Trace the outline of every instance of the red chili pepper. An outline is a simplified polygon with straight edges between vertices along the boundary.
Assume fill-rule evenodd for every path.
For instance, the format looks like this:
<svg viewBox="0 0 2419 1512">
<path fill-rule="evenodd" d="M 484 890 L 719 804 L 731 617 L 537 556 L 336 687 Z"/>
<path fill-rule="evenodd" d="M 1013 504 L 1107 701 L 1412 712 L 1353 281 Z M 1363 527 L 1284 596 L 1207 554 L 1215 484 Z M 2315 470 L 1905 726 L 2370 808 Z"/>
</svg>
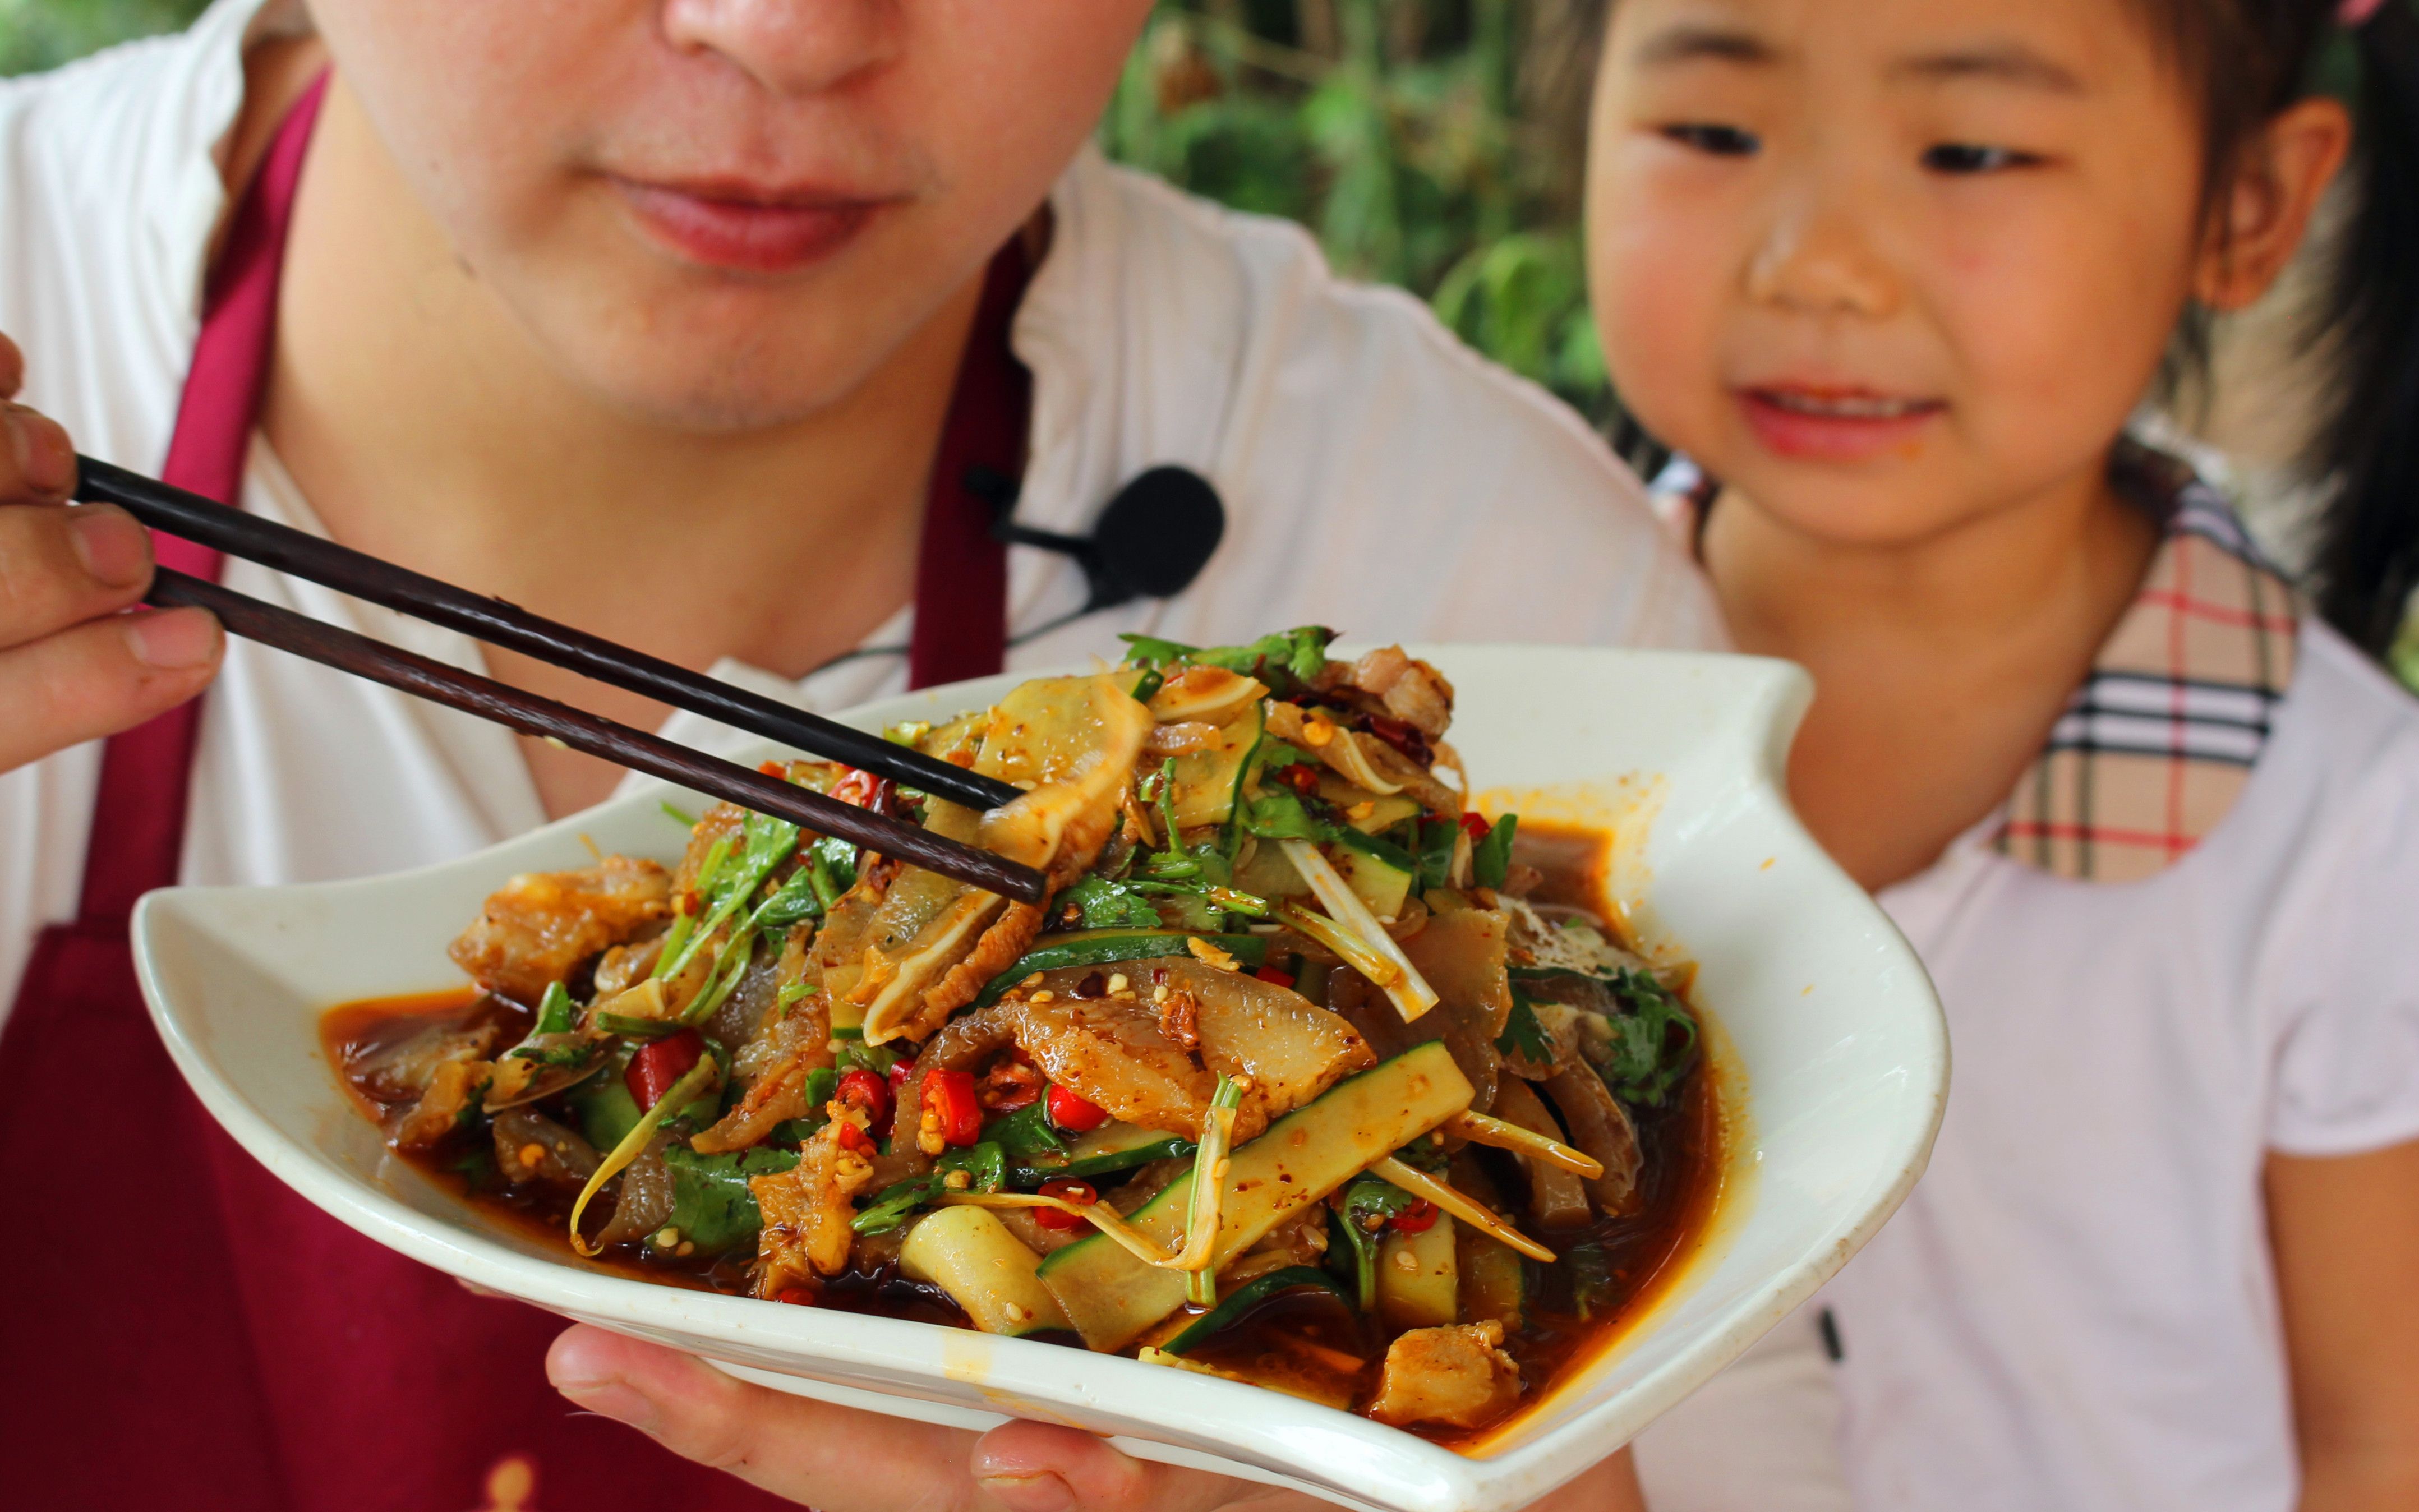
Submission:
<svg viewBox="0 0 2419 1512">
<path fill-rule="evenodd" d="M 1068 1178 L 1058 1178 L 1044 1182 L 1039 1190 L 1040 1195 L 1055 1197 L 1083 1206 L 1088 1206 L 1098 1201 L 1098 1193 L 1088 1182 Z M 1089 1227 L 1088 1221 L 1082 1216 L 1056 1209 L 1044 1207 L 1032 1210 L 1036 1222 L 1045 1228 L 1067 1231 Z"/>
<path fill-rule="evenodd" d="M 811 1306 L 817 1304 L 816 1288 L 809 1287 L 797 1286 L 782 1288 L 776 1296 L 777 1302 L 787 1304 Z"/>
<path fill-rule="evenodd" d="M 1490 836 L 1493 825 L 1481 814 L 1474 810 L 1464 810 L 1459 819 L 1462 829 L 1471 839 L 1473 844 L 1481 843 Z"/>
<path fill-rule="evenodd" d="M 873 1140 L 863 1131 L 847 1119 L 838 1120 L 835 1140 L 842 1149 L 870 1158 L 878 1151 Z"/>
<path fill-rule="evenodd" d="M 830 795 L 837 801 L 863 806 L 874 792 L 879 779 L 870 773 L 859 769 L 850 768 L 833 786 Z"/>
<path fill-rule="evenodd" d="M 893 1104 L 893 1089 L 880 1075 L 866 1068 L 857 1068 L 848 1072 L 840 1078 L 837 1088 L 837 1100 L 844 1103 L 852 1103 L 865 1111 L 871 1125 L 879 1128 L 889 1121 Z"/>
<path fill-rule="evenodd" d="M 1296 977 L 1271 966 L 1263 966 L 1255 970 L 1253 974 L 1256 978 L 1282 988 L 1291 988 L 1297 980 Z"/>
<path fill-rule="evenodd" d="M 777 760 L 767 760 L 761 763 L 758 768 L 760 775 L 780 779 L 786 779 L 788 769 L 785 764 Z"/>
<path fill-rule="evenodd" d="M 1391 1217 L 1389 1227 L 1397 1232 L 1405 1234 L 1418 1234 L 1432 1228 L 1440 1212 L 1435 1204 L 1421 1199 Z"/>
<path fill-rule="evenodd" d="M 1274 779 L 1305 796 L 1315 795 L 1318 789 L 1318 774 L 1316 768 L 1305 764 L 1297 763 L 1279 768 L 1271 775 Z"/>
<path fill-rule="evenodd" d="M 624 1072 L 624 1083 L 642 1113 L 652 1109 L 672 1086 L 696 1066 L 704 1053 L 703 1041 L 697 1030 L 686 1028 L 670 1036 L 646 1043 L 637 1050 Z"/>
<path fill-rule="evenodd" d="M 1062 1086 L 1052 1084 L 1047 1091 L 1046 1115 L 1052 1124 L 1064 1131 L 1080 1134 L 1099 1129 L 1108 1119 L 1107 1112 Z"/>
<path fill-rule="evenodd" d="M 966 1147 L 979 1142 L 983 1116 L 973 1077 L 970 1072 L 958 1069 L 935 1069 L 926 1073 L 921 1080 L 923 1107 L 934 1114 L 943 1139 L 948 1146 Z"/>
</svg>

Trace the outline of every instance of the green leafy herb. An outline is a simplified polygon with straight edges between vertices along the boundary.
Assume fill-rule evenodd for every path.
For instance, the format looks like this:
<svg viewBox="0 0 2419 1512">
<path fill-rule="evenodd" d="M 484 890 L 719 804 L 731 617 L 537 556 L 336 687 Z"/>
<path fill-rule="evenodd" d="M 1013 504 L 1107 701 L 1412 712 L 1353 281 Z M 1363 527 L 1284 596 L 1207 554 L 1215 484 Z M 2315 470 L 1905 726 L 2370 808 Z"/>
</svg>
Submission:
<svg viewBox="0 0 2419 1512">
<path fill-rule="evenodd" d="M 1409 851 L 1379 837 L 1364 833 L 1348 825 L 1332 827 L 1330 838 L 1336 843 L 1373 856 L 1394 870 L 1409 875 L 1417 873 L 1419 860 Z"/>
<path fill-rule="evenodd" d="M 897 1054 L 886 1045 L 867 1045 L 860 1038 L 842 1039 L 836 1057 L 840 1073 L 843 1074 L 849 1070 L 865 1069 L 886 1077 L 898 1060 Z"/>
<path fill-rule="evenodd" d="M 668 801 L 659 802 L 659 809 L 667 816 L 686 828 L 693 829 L 699 821 L 695 816 Z"/>
<path fill-rule="evenodd" d="M 996 1193 L 1007 1183 L 1006 1152 L 998 1142 L 983 1141 L 970 1147 L 949 1150 L 935 1161 L 937 1172 L 964 1171 L 971 1177 L 968 1190 L 979 1193 Z"/>
<path fill-rule="evenodd" d="M 1472 877 L 1478 886 L 1489 888 L 1502 887 L 1508 873 L 1513 844 L 1518 826 L 1518 814 L 1506 814 L 1497 820 L 1487 836 L 1474 847 L 1472 858 Z"/>
<path fill-rule="evenodd" d="M 1613 978 L 1614 992 L 1631 1011 L 1610 1017 L 1610 1045 L 1597 1064 L 1610 1090 L 1626 1101 L 1657 1107 L 1687 1074 L 1697 1056 L 1699 1033 L 1696 1022 L 1685 1006 L 1650 974 L 1625 967 Z"/>
<path fill-rule="evenodd" d="M 767 1146 L 716 1155 L 700 1155 L 683 1142 L 675 1141 L 664 1148 L 662 1158 L 671 1177 L 673 1207 L 666 1224 L 705 1254 L 717 1254 L 752 1240 L 762 1227 L 761 1209 L 747 1183 L 750 1177 L 780 1173 L 794 1168 L 800 1158 L 796 1149 Z"/>
<path fill-rule="evenodd" d="M 553 1067 L 569 1067 L 583 1063 L 597 1048 L 595 1041 L 578 1032 L 578 1010 L 561 982 L 550 982 L 540 1001 L 533 1028 L 524 1040 L 506 1053 L 510 1057 L 534 1060 Z"/>
<path fill-rule="evenodd" d="M 1132 691 L 1132 697 L 1138 702 L 1148 703 L 1164 685 L 1164 674 L 1155 669 L 1144 671 L 1137 679 Z"/>
<path fill-rule="evenodd" d="M 1086 877 L 1059 895 L 1058 902 L 1062 906 L 1071 904 L 1079 910 L 1082 926 L 1088 929 L 1127 927 L 1158 928 L 1162 922 L 1156 906 L 1135 886 L 1095 875 Z"/>
<path fill-rule="evenodd" d="M 1552 1043 L 1536 1014 L 1533 1001 L 1516 987 L 1511 992 L 1512 1005 L 1504 1031 L 1495 1041 L 1496 1047 L 1503 1055 L 1524 1059 L 1535 1065 L 1550 1064 L 1552 1057 Z"/>
<path fill-rule="evenodd" d="M 594 1014 L 595 1026 L 606 1033 L 629 1038 L 651 1040 L 665 1038 L 679 1031 L 685 1026 L 677 1021 L 639 1017 L 600 1011 Z"/>
<path fill-rule="evenodd" d="M 1414 821 L 1417 832 L 1417 889 L 1423 892 L 1450 886 L 1453 856 L 1460 829 L 1457 822 L 1447 817 Z"/>
<path fill-rule="evenodd" d="M 1571 1245 L 1562 1252 L 1562 1264 L 1571 1282 L 1575 1313 L 1583 1320 L 1593 1318 L 1596 1312 L 1612 1304 L 1616 1299 L 1616 1276 L 1612 1269 L 1610 1254 L 1602 1243 L 1591 1241 Z"/>
<path fill-rule="evenodd" d="M 1064 1155 L 1068 1146 L 1048 1121 L 1044 1108 L 1045 1097 L 992 1121 L 983 1130 L 983 1139 L 1011 1155 L 1027 1158 L 1048 1154 Z"/>
<path fill-rule="evenodd" d="M 947 1190 L 939 1170 L 895 1183 L 880 1192 L 871 1203 L 859 1211 L 852 1220 L 852 1229 L 859 1235 L 884 1233 L 901 1227 L 915 1211 L 937 1199 Z"/>
<path fill-rule="evenodd" d="M 1281 696 L 1296 690 L 1317 675 L 1327 663 L 1326 650 L 1335 632 L 1321 626 L 1305 626 L 1267 636 L 1245 645 L 1200 648 L 1160 638 L 1130 634 L 1121 637 L 1128 644 L 1127 663 L 1153 671 L 1163 671 L 1169 665 L 1185 664 L 1217 667 L 1258 679 Z"/>
<path fill-rule="evenodd" d="M 1322 841 L 1333 838 L 1334 826 L 1313 814 L 1301 795 L 1286 788 L 1271 788 L 1246 801 L 1241 825 L 1246 832 L 1262 839 Z"/>
<path fill-rule="evenodd" d="M 1418 1199 L 1377 1177 L 1363 1175 L 1346 1189 L 1337 1225 L 1351 1248 L 1355 1268 L 1358 1304 L 1363 1312 L 1374 1311 L 1377 1300 L 1377 1264 L 1384 1229 L 1384 1221 L 1412 1205 Z"/>
</svg>

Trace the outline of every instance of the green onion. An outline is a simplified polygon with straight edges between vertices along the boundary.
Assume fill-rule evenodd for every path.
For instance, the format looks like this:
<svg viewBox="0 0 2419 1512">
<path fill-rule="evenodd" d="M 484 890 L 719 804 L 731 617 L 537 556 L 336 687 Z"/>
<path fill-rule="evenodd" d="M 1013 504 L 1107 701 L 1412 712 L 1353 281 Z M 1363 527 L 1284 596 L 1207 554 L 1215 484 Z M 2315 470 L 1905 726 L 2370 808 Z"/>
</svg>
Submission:
<svg viewBox="0 0 2419 1512">
<path fill-rule="evenodd" d="M 1518 829 L 1518 814 L 1505 814 L 1497 820 L 1487 838 L 1475 846 L 1472 856 L 1472 876 L 1477 885 L 1490 889 L 1502 887 L 1507 877 L 1513 843 Z"/>
<path fill-rule="evenodd" d="M 709 1083 L 721 1073 L 714 1057 L 704 1057 L 679 1079 L 652 1108 L 647 1110 L 600 1164 L 576 1201 L 568 1221 L 571 1246 L 584 1257 L 593 1257 L 602 1253 L 601 1246 L 591 1246 L 580 1232 L 580 1220 L 588 1204 L 606 1182 L 627 1167 L 642 1151 L 657 1129 L 674 1114 L 701 1094 Z"/>
</svg>

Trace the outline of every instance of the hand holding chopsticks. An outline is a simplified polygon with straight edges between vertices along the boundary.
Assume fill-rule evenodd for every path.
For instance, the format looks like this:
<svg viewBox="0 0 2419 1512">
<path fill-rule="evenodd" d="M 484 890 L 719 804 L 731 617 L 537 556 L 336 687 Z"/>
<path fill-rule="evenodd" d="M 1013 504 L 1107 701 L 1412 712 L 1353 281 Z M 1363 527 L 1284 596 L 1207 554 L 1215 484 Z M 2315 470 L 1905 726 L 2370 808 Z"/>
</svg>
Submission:
<svg viewBox="0 0 2419 1512">
<path fill-rule="evenodd" d="M 1015 798 L 1019 790 L 872 734 L 788 706 L 482 595 L 99 461 L 80 457 L 79 499 L 116 504 L 159 530 L 450 628 L 970 807 L 993 809 Z M 1012 899 L 1037 903 L 1046 901 L 1046 882 L 1034 869 L 590 714 L 164 568 L 157 574 L 148 602 L 206 608 L 234 633 L 799 825 Z"/>
</svg>

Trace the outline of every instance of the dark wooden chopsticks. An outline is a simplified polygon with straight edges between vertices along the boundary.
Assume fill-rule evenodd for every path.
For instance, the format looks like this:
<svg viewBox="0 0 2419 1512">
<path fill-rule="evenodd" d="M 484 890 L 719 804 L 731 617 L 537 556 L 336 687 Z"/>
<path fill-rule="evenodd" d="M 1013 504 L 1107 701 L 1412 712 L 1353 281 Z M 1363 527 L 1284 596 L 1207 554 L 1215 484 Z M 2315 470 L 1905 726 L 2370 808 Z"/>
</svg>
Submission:
<svg viewBox="0 0 2419 1512">
<path fill-rule="evenodd" d="M 989 809 L 1019 791 L 868 733 L 775 703 L 520 610 L 99 462 L 80 458 L 85 481 L 77 497 L 118 504 L 157 528 L 515 649 L 960 802 Z M 1038 904 L 1047 902 L 1047 881 L 1032 868 L 654 735 L 167 569 L 161 569 L 146 600 L 158 607 L 193 606 L 210 610 L 230 632 L 795 824 L 1008 897 Z"/>
<path fill-rule="evenodd" d="M 999 807 L 1018 797 L 1020 790 L 862 731 L 813 715 L 538 615 L 501 599 L 485 596 L 109 464 L 80 455 L 78 499 L 116 504 L 156 529 L 450 628 L 814 754 L 891 778 L 906 786 L 980 810 Z"/>
</svg>

